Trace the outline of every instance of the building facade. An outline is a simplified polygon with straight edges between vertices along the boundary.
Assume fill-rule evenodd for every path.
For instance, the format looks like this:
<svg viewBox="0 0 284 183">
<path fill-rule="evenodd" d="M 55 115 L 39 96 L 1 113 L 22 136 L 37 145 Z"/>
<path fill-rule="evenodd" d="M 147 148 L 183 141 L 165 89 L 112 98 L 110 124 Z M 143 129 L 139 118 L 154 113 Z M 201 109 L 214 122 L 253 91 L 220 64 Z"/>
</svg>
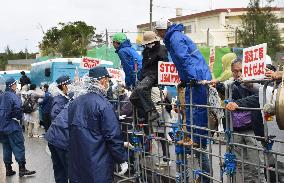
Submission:
<svg viewBox="0 0 284 183">
<path fill-rule="evenodd" d="M 217 9 L 209 11 L 177 17 L 169 19 L 172 23 L 182 23 L 185 27 L 185 33 L 197 44 L 201 46 L 207 45 L 210 46 L 217 46 L 221 47 L 226 46 L 231 46 L 235 45 L 236 39 L 236 31 L 241 25 L 242 21 L 240 16 L 247 12 L 248 8 L 231 8 L 229 9 Z M 278 18 L 279 22 L 278 25 L 281 37 L 284 41 L 284 7 L 282 8 L 274 8 L 273 11 Z M 150 29 L 150 23 L 137 25 L 138 32 L 142 32 L 146 31 Z"/>
<path fill-rule="evenodd" d="M 6 66 L 6 70 L 5 68 L 6 71 L 17 70 L 30 70 L 31 66 L 31 64 L 36 62 L 36 60 L 34 59 L 22 59 L 18 60 L 8 60 L 8 62 Z"/>
</svg>

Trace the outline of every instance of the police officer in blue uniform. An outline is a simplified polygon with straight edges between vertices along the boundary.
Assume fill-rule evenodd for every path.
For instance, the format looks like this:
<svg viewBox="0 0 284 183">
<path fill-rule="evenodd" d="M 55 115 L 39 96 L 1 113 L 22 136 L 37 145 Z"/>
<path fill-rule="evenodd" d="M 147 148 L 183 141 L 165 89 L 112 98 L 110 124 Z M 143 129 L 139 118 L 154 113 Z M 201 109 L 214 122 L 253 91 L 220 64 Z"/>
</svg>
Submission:
<svg viewBox="0 0 284 183">
<path fill-rule="evenodd" d="M 127 159 L 127 153 L 124 147 L 122 137 L 120 126 L 112 106 L 105 97 L 109 81 L 109 73 L 105 67 L 95 67 L 89 71 L 90 82 L 88 81 L 89 86 L 85 87 L 87 92 L 77 97 L 70 105 L 68 111 L 68 120 L 70 127 L 69 171 L 71 182 L 82 183 L 110 183 L 113 181 L 114 163 L 124 163 Z"/>
<path fill-rule="evenodd" d="M 14 154 L 15 158 L 19 165 L 19 176 L 22 177 L 26 175 L 31 175 L 36 173 L 35 171 L 31 171 L 27 170 L 25 166 L 26 162 L 25 155 L 24 138 L 21 126 L 19 122 L 22 118 L 23 112 L 22 114 L 21 105 L 22 105 L 21 100 L 16 94 L 17 84 L 16 86 L 16 81 L 13 77 L 6 80 L 6 92 L 0 94 L 0 133 L 2 137 L 1 142 L 3 146 L 3 160 L 5 164 L 6 170 L 6 176 L 11 176 L 16 174 L 16 172 L 12 170 L 12 153 Z"/>
<path fill-rule="evenodd" d="M 69 142 L 68 119 L 68 103 L 72 99 L 68 93 L 68 84 L 72 84 L 69 76 L 63 75 L 56 80 L 59 91 L 58 95 L 54 96 L 52 104 L 51 115 L 51 119 L 52 123 L 45 136 L 45 138 L 48 142 L 48 146 L 50 150 L 52 159 L 54 172 L 55 182 L 58 183 L 68 183 L 68 148 Z"/>
</svg>

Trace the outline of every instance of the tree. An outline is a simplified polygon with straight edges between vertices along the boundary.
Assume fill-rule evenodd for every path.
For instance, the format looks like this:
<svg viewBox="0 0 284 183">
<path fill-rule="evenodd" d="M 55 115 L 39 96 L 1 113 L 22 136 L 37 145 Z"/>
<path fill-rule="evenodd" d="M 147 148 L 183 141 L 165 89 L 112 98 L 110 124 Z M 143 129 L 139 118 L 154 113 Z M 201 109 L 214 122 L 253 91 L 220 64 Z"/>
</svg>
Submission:
<svg viewBox="0 0 284 183">
<path fill-rule="evenodd" d="M 7 66 L 7 61 L 10 60 L 21 59 L 25 59 L 27 54 L 22 51 L 18 52 L 19 53 L 14 53 L 12 49 L 11 50 L 9 46 L 7 46 L 4 53 L 0 53 L 0 70 L 5 70 L 6 64 Z M 28 59 L 34 59 L 36 57 L 36 53 L 28 53 L 27 56 Z"/>
<path fill-rule="evenodd" d="M 267 2 L 266 7 L 260 7 L 260 0 L 250 0 L 248 7 L 248 12 L 242 16 L 242 24 L 241 29 L 238 30 L 238 45 L 242 47 L 248 47 L 253 46 L 258 44 L 267 43 L 268 47 L 268 54 L 274 58 L 276 52 L 280 51 L 281 39 L 277 24 L 278 20 L 276 16 L 272 11 L 271 3 L 275 0 L 266 0 Z"/>
<path fill-rule="evenodd" d="M 58 53 L 65 57 L 77 57 L 86 55 L 87 50 L 88 46 L 92 41 L 95 34 L 95 28 L 92 26 L 87 25 L 85 22 L 79 21 L 75 21 L 77 22 L 70 22 L 66 24 L 64 23 L 60 23 L 59 22 L 58 27 L 53 27 L 46 32 L 39 46 L 42 53 L 42 55 L 46 56 L 51 55 L 53 56 Z"/>
</svg>

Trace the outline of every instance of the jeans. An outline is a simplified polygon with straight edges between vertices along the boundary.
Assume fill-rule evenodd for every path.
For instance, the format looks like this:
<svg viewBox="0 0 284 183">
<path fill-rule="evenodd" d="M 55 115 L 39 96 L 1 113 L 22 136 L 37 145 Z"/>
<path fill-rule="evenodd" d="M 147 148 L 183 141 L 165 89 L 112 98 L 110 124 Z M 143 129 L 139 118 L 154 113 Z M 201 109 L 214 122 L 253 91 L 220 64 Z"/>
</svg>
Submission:
<svg viewBox="0 0 284 183">
<path fill-rule="evenodd" d="M 146 113 L 149 112 L 150 112 L 155 109 L 155 107 L 152 101 L 151 96 L 151 90 L 154 84 L 157 82 L 155 78 L 153 78 L 150 76 L 146 76 L 134 89 L 130 97 L 130 100 L 133 105 L 138 108 L 142 108 Z"/>
<path fill-rule="evenodd" d="M 196 158 L 198 159 L 200 166 L 201 169 L 203 173 L 207 173 L 209 176 L 210 174 L 209 162 L 208 155 L 206 154 L 201 152 L 195 151 Z M 201 175 L 201 182 L 204 183 L 210 183 L 210 179 L 206 177 Z M 206 151 L 207 147 L 207 145 L 202 145 L 202 151 Z"/>
<path fill-rule="evenodd" d="M 2 136 L 3 154 L 3 160 L 5 164 L 12 164 L 12 152 L 14 155 L 16 160 L 19 164 L 23 163 L 24 165 L 25 161 L 25 154 L 24 139 L 23 134 L 21 130 L 17 130 L 9 134 L 6 134 Z"/>
<path fill-rule="evenodd" d="M 68 183 L 68 152 L 59 148 L 56 147 L 49 143 L 48 142 L 48 146 L 49 148 L 51 153 L 51 157 L 52 159 L 54 172 L 55 182 L 58 183 Z"/>
</svg>

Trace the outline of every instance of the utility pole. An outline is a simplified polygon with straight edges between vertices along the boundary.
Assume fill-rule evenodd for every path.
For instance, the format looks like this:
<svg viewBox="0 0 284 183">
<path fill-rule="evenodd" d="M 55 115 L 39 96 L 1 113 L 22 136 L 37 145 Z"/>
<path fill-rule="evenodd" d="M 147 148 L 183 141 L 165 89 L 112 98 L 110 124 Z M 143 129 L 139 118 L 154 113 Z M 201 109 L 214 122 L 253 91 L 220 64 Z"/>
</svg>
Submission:
<svg viewBox="0 0 284 183">
<path fill-rule="evenodd" d="M 107 29 L 106 30 L 106 58 L 108 55 L 108 51 L 109 41 L 109 37 Z"/>
<path fill-rule="evenodd" d="M 26 37 L 25 41 L 26 41 L 25 47 L 25 51 L 26 61 L 28 56 L 27 43 L 28 39 Z"/>
<path fill-rule="evenodd" d="M 150 30 L 152 30 L 152 12 L 153 4 L 153 0 L 150 0 Z"/>
</svg>

